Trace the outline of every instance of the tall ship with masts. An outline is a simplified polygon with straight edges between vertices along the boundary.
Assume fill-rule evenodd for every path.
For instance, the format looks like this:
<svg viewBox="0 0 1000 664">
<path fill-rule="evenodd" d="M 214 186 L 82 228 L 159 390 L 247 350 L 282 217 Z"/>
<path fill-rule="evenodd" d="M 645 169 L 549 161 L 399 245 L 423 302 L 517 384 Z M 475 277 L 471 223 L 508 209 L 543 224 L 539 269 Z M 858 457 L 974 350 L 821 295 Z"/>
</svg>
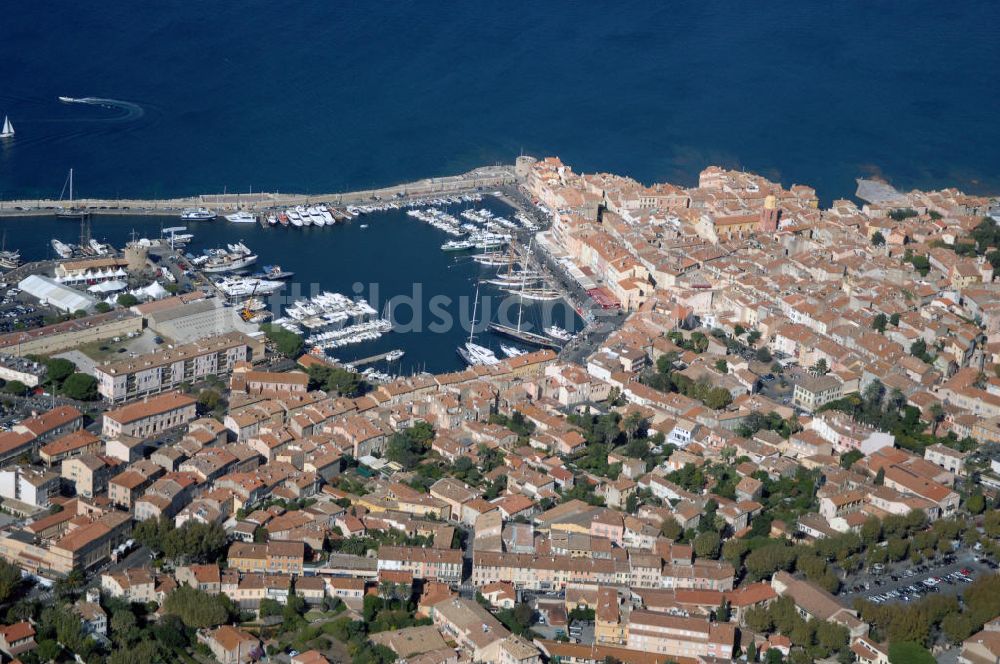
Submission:
<svg viewBox="0 0 1000 664">
<path fill-rule="evenodd" d="M 518 315 L 516 327 L 498 323 L 490 323 L 490 329 L 499 334 L 533 345 L 545 348 L 560 349 L 562 344 L 548 336 L 538 334 L 522 329 L 523 314 L 526 285 L 531 279 L 538 278 L 529 276 L 528 266 L 530 265 L 531 243 L 529 243 L 525 264 L 524 274 L 520 278 L 519 289 L 515 290 L 516 285 L 512 262 L 507 273 L 508 284 L 501 289 L 511 293 L 518 293 Z"/>
</svg>

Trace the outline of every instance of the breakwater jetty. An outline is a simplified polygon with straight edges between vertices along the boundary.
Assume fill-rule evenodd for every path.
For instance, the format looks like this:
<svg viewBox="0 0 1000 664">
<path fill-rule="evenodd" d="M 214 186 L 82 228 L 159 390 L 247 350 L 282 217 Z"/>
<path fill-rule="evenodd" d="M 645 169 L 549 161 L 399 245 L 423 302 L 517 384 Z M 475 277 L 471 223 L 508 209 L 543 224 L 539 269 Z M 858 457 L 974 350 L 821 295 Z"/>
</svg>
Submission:
<svg viewBox="0 0 1000 664">
<path fill-rule="evenodd" d="M 514 165 L 498 165 L 477 168 L 462 174 L 440 177 L 427 178 L 413 182 L 385 187 L 351 192 L 316 194 L 256 192 L 248 193 L 203 194 L 198 196 L 164 199 L 77 199 L 72 202 L 40 199 L 0 201 L 0 217 L 34 216 L 52 216 L 60 209 L 71 206 L 78 210 L 84 210 L 94 215 L 156 215 L 175 216 L 187 208 L 207 207 L 221 214 L 238 210 L 254 211 L 299 205 L 308 205 L 321 202 L 339 206 L 361 204 L 379 200 L 419 198 L 463 193 L 508 185 L 515 182 Z"/>
</svg>

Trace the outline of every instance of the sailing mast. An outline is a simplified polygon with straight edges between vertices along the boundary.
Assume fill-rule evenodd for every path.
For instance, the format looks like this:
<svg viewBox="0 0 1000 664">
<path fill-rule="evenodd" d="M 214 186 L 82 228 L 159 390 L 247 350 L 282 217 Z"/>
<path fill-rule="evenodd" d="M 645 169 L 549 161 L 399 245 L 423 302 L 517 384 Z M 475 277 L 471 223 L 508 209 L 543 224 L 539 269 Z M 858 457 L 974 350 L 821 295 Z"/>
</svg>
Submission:
<svg viewBox="0 0 1000 664">
<path fill-rule="evenodd" d="M 519 302 L 517 330 L 520 334 L 523 311 L 523 293 L 527 280 L 526 274 L 522 274 L 521 285 L 519 292 Z M 530 263 L 531 249 L 533 238 L 530 238 L 527 253 L 523 267 L 522 272 L 526 273 L 530 268 Z"/>
<path fill-rule="evenodd" d="M 56 213 L 56 217 L 69 218 L 81 218 L 89 216 L 89 211 L 82 209 L 76 209 L 74 206 L 74 200 L 73 181 L 74 169 L 70 168 L 67 180 L 60 195 L 60 202 L 62 201 L 66 192 L 67 184 L 69 191 L 69 197 L 68 201 L 70 206 L 68 209 L 64 208 L 59 209 Z"/>
<path fill-rule="evenodd" d="M 0 138 L 6 138 L 14 136 L 15 132 L 13 127 L 10 121 L 9 122 L 9 117 L 5 115 L 2 130 L 0 130 Z"/>
<path fill-rule="evenodd" d="M 475 294 L 474 306 L 470 328 L 469 344 L 473 343 L 473 338 L 476 321 L 477 308 L 478 304 L 479 287 L 479 283 L 477 281 L 477 286 Z"/>
</svg>

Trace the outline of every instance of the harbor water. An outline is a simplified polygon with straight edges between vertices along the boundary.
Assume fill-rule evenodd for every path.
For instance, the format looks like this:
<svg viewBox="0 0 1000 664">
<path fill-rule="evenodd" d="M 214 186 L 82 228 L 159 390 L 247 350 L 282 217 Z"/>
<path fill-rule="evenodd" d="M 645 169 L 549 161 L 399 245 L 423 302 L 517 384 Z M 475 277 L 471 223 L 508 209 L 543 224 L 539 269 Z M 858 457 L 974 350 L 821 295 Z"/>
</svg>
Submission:
<svg viewBox="0 0 1000 664">
<path fill-rule="evenodd" d="M 406 214 L 405 208 L 367 214 L 331 227 L 263 227 L 258 224 L 233 224 L 220 217 L 212 222 L 185 222 L 169 217 L 94 216 L 91 222 L 91 237 L 120 248 L 134 236 L 157 238 L 162 227 L 183 226 L 196 237 L 185 250 L 195 254 L 242 240 L 260 257 L 249 271 L 275 264 L 295 273 L 283 289 L 269 298 L 269 308 L 279 316 L 285 305 L 327 290 L 366 298 L 379 313 L 392 318 L 395 330 L 376 340 L 330 350 L 330 354 L 344 361 L 378 355 L 397 348 L 405 352 L 403 358 L 389 365 L 382 361 L 373 367 L 400 375 L 424 370 L 436 373 L 460 369 L 465 366 L 455 349 L 467 339 L 477 281 L 493 276 L 498 268 L 487 268 L 471 260 L 472 252 L 443 252 L 440 245 L 454 238 Z M 55 258 L 49 242 L 53 237 L 68 243 L 79 243 L 80 222 L 47 217 L 0 218 L 0 228 L 8 249 L 20 249 L 23 262 Z M 518 298 L 482 283 L 478 308 L 476 342 L 494 348 L 500 358 L 500 342 L 528 350 L 532 347 L 498 337 L 486 329 L 486 324 L 501 317 L 510 324 L 516 324 Z M 524 303 L 523 328 L 539 332 L 546 324 L 579 330 L 583 324 L 571 307 L 563 301 Z M 512 208 L 489 195 L 479 202 L 445 207 L 456 215 L 466 207 L 485 208 L 512 219 Z"/>
</svg>

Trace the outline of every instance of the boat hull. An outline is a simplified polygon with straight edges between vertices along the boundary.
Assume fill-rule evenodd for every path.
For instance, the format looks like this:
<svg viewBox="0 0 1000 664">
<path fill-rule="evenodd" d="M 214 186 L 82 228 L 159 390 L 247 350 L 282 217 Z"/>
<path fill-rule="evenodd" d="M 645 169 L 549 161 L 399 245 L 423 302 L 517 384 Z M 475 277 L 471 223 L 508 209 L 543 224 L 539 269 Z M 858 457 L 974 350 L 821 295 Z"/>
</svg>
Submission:
<svg viewBox="0 0 1000 664">
<path fill-rule="evenodd" d="M 556 340 L 540 335 L 497 323 L 491 323 L 489 326 L 490 330 L 497 333 L 517 340 L 522 342 L 541 347 L 557 350 L 561 349 L 562 344 Z"/>
</svg>

